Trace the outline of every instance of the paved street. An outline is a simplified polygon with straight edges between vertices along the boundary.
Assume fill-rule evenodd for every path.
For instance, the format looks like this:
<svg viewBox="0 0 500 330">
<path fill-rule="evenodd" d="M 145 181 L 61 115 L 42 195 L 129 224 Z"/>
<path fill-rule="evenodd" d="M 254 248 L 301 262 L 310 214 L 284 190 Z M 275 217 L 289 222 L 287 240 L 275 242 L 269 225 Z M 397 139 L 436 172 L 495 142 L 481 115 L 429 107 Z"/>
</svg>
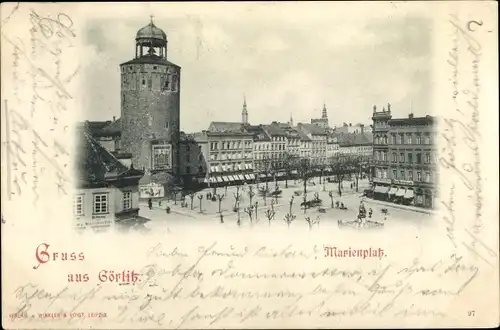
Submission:
<svg viewBox="0 0 500 330">
<path fill-rule="evenodd" d="M 186 197 L 187 207 L 181 207 L 181 202 L 163 201 L 160 206 L 158 202 L 154 202 L 153 209 L 149 209 L 145 203 L 141 205 L 140 215 L 150 219 L 146 227 L 156 231 L 165 231 L 184 224 L 188 221 L 191 225 L 212 223 L 220 225 L 237 227 L 238 213 L 233 211 L 237 187 L 217 188 L 217 193 L 226 195 L 221 204 L 224 224 L 220 224 L 219 203 L 206 200 L 206 194 L 213 189 L 206 189 L 197 193 L 194 198 L 192 210 L 190 196 Z M 324 213 L 315 207 L 305 210 L 299 205 L 303 200 L 303 196 L 295 196 L 292 205 L 292 214 L 296 216 L 295 220 L 291 223 L 291 227 L 302 226 L 307 229 L 306 216 L 313 221 L 319 220 L 320 228 L 337 228 L 337 220 L 351 221 L 356 219 L 361 198 L 362 191 L 368 187 L 368 180 L 359 181 L 359 192 L 356 193 L 355 188 L 351 189 L 349 180 L 343 183 L 342 197 L 338 197 L 338 188 L 336 183 L 326 183 L 324 192 L 323 185 L 318 184 L 319 178 L 315 178 L 316 185 L 309 184 L 307 188 L 308 192 L 307 197 L 308 201 L 314 198 L 314 193 L 318 193 L 321 200 Z M 242 227 L 255 226 L 270 226 L 266 213 L 274 210 L 275 214 L 271 222 L 271 226 L 286 228 L 285 215 L 290 212 L 290 201 L 295 192 L 303 192 L 303 184 L 299 181 L 290 181 L 286 190 L 284 182 L 278 182 L 279 188 L 283 191 L 281 197 L 276 200 L 267 197 L 265 202 L 263 197 L 256 194 L 252 199 L 252 204 L 258 201 L 257 217 L 252 209 L 252 223 L 249 214 L 244 211 L 250 204 L 249 192 L 248 186 L 240 188 L 241 196 L 239 218 Z M 400 229 L 405 227 L 411 230 L 415 230 L 430 221 L 432 217 L 427 214 L 378 204 L 368 199 L 364 200 L 366 209 L 372 208 L 373 212 L 372 221 L 384 222 L 386 228 L 391 227 Z M 329 191 L 333 191 L 333 200 L 343 202 L 349 210 L 343 210 L 331 207 L 331 200 L 328 194 Z M 381 212 L 381 208 L 387 208 L 390 212 L 385 220 Z M 275 186 L 274 182 L 269 182 L 269 190 L 273 190 Z M 202 212 L 200 214 L 200 201 L 197 196 L 203 196 L 201 203 Z M 167 214 L 165 209 L 169 205 L 171 213 Z M 261 182 L 260 187 L 265 186 Z"/>
</svg>

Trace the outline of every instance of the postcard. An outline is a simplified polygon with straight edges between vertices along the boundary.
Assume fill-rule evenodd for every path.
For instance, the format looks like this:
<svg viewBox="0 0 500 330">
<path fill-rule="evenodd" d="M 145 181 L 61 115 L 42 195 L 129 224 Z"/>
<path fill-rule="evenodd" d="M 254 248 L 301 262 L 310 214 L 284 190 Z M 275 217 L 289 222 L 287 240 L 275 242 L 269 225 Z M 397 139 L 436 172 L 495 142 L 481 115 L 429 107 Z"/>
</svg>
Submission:
<svg viewBox="0 0 500 330">
<path fill-rule="evenodd" d="M 444 2 L 339 2 L 1 3 L 2 326 L 7 329 L 173 329 L 486 327 L 499 325 L 498 102 L 498 22 L 496 1 L 448 1 Z"/>
</svg>

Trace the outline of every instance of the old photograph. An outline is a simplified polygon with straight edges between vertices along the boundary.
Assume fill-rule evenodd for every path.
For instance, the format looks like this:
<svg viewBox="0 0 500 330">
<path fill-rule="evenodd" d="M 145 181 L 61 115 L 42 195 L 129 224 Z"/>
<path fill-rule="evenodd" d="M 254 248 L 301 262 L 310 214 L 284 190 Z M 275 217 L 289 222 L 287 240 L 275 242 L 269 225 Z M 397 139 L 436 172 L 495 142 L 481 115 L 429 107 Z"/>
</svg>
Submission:
<svg viewBox="0 0 500 330">
<path fill-rule="evenodd" d="M 74 202 L 76 228 L 154 229 L 172 222 L 194 219 L 233 226 L 251 225 L 266 217 L 276 226 L 311 226 L 316 222 L 336 223 L 341 228 L 380 228 L 410 221 L 418 225 L 432 216 L 436 204 L 438 175 L 436 146 L 437 119 L 431 108 L 432 23 L 428 18 L 409 15 L 394 19 L 373 19 L 359 24 L 344 20 L 320 30 L 308 30 L 267 21 L 269 28 L 249 27 L 244 23 L 194 22 L 190 19 L 174 21 L 151 15 L 118 22 L 114 20 L 88 20 L 84 34 L 85 44 L 94 54 L 85 65 L 84 110 L 78 128 L 82 145 L 77 163 L 80 180 Z M 191 31 L 199 27 L 203 42 Z M 331 37 L 335 30 L 342 31 L 339 36 Z M 348 39 L 343 34 L 347 31 L 352 34 Z M 214 38 L 203 37 L 214 32 Z"/>
<path fill-rule="evenodd" d="M 498 36 L 497 3 L 487 1 L 413 2 L 305 2 L 30 3 L 1 3 L 2 272 L 2 327 L 12 329 L 297 329 L 494 327 L 499 325 L 498 104 Z"/>
</svg>

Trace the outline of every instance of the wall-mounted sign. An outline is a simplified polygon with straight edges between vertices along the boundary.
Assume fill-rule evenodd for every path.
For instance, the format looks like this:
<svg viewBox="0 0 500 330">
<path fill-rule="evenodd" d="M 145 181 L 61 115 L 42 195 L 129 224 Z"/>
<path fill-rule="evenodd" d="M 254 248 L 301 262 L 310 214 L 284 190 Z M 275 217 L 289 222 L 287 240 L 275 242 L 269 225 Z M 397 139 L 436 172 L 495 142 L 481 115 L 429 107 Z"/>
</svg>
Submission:
<svg viewBox="0 0 500 330">
<path fill-rule="evenodd" d="M 414 182 L 413 181 L 405 180 L 393 180 L 393 184 L 409 185 L 414 185 Z"/>
<path fill-rule="evenodd" d="M 152 145 L 152 168 L 156 170 L 165 170 L 172 169 L 172 149 L 171 145 Z"/>
<path fill-rule="evenodd" d="M 141 185 L 139 186 L 139 190 L 140 198 L 156 198 L 156 197 L 160 198 L 164 197 L 165 194 L 163 185 L 155 184 L 156 183 L 152 183 L 145 185 Z"/>
</svg>

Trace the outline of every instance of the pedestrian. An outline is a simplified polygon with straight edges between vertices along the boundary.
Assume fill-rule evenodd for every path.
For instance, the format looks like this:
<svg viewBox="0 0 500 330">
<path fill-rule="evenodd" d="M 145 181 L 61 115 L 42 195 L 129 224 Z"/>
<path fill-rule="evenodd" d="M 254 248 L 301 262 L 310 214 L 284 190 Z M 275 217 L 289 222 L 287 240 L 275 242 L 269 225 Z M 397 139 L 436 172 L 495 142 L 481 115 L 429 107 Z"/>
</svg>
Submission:
<svg viewBox="0 0 500 330">
<path fill-rule="evenodd" d="M 148 206 L 151 211 L 152 208 L 152 200 L 150 197 L 148 200 Z"/>
</svg>

